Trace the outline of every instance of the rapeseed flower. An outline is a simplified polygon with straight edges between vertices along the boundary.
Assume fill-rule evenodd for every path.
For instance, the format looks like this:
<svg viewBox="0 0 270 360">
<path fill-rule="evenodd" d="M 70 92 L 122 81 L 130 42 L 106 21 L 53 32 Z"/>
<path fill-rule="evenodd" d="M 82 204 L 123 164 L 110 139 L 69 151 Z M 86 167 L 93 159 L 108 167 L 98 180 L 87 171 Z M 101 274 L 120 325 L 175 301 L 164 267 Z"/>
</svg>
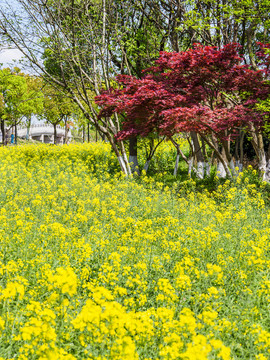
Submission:
<svg viewBox="0 0 270 360">
<path fill-rule="evenodd" d="M 196 193 L 187 191 L 184 196 L 175 195 L 176 188 L 164 184 L 160 175 L 157 184 L 153 178 L 143 176 L 139 181 L 123 177 L 111 170 L 118 165 L 107 143 L 55 147 L 42 145 L 0 148 L 0 245 L 0 342 L 0 359 L 36 360 L 59 359 L 71 360 L 144 359 L 216 359 L 227 360 L 236 358 L 265 360 L 269 358 L 270 338 L 267 322 L 270 297 L 270 244 L 269 211 L 261 191 L 266 185 L 258 188 L 246 180 L 245 173 L 240 173 L 233 185 L 228 181 L 213 192 Z M 158 162 L 173 155 L 167 143 L 157 157 Z M 107 174 L 108 167 L 113 174 Z M 194 186 L 192 179 L 189 185 Z"/>
</svg>

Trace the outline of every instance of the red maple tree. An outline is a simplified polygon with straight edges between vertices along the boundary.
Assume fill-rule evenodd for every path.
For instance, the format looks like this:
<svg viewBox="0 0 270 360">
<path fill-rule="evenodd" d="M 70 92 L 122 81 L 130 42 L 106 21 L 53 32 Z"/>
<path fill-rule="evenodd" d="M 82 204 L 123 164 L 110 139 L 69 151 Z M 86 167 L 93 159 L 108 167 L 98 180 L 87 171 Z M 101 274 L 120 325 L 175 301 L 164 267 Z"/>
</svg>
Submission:
<svg viewBox="0 0 270 360">
<path fill-rule="evenodd" d="M 231 43 L 220 49 L 216 47 L 194 44 L 192 49 L 178 53 L 161 52 L 154 66 L 144 71 L 145 75 L 143 79 L 122 75 L 117 77 L 118 89 L 109 89 L 96 98 L 96 103 L 102 107 L 99 116 L 110 116 L 114 113 L 122 114 L 123 119 L 122 128 L 116 136 L 120 139 L 125 139 L 139 135 L 143 137 L 153 133 L 170 137 L 179 132 L 197 132 L 213 148 L 218 159 L 222 162 L 229 177 L 231 157 L 229 150 L 230 140 L 239 134 L 239 128 L 248 130 L 260 128 L 265 118 L 262 113 L 256 111 L 255 106 L 258 99 L 266 98 L 269 94 L 269 83 L 265 80 L 269 77 L 270 55 L 264 51 L 269 45 L 260 44 L 258 55 L 262 65 L 259 70 L 255 70 L 244 64 L 239 52 L 240 48 L 239 44 Z M 220 151 L 221 144 L 224 151 Z"/>
</svg>

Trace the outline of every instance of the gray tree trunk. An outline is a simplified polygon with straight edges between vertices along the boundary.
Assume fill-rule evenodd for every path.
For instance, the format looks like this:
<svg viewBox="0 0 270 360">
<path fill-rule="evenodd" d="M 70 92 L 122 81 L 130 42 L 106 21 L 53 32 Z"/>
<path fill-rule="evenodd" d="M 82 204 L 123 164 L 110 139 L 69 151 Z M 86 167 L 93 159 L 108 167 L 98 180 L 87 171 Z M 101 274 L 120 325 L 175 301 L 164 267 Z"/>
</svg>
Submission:
<svg viewBox="0 0 270 360">
<path fill-rule="evenodd" d="M 140 175 L 139 164 L 138 164 L 137 145 L 137 137 L 135 137 L 130 139 L 129 140 L 129 161 L 131 169 L 131 172 L 134 174 Z"/>
<path fill-rule="evenodd" d="M 197 176 L 199 179 L 203 179 L 204 177 L 204 158 L 200 144 L 198 137 L 198 134 L 194 132 L 191 132 L 191 137 L 194 148 L 194 154 L 197 161 Z"/>
</svg>

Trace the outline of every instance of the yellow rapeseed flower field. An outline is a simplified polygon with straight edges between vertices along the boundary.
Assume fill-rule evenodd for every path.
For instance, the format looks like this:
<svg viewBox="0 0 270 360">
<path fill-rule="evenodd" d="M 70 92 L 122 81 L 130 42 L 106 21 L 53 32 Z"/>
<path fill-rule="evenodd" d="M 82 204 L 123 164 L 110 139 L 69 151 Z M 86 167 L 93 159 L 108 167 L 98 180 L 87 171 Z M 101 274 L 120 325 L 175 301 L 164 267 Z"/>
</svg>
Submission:
<svg viewBox="0 0 270 360">
<path fill-rule="evenodd" d="M 116 173 L 117 163 L 107 144 L 86 144 L 57 147 L 29 145 L 0 149 L 0 359 L 37 360 L 140 360 L 159 360 L 250 359 L 265 360 L 270 358 L 270 225 L 270 210 L 265 206 L 261 190 L 243 180 L 241 173 L 234 185 L 227 182 L 210 195 L 207 191 L 201 193 L 187 192 L 181 197 L 171 188 L 144 175 L 140 180 L 126 178 Z"/>
</svg>

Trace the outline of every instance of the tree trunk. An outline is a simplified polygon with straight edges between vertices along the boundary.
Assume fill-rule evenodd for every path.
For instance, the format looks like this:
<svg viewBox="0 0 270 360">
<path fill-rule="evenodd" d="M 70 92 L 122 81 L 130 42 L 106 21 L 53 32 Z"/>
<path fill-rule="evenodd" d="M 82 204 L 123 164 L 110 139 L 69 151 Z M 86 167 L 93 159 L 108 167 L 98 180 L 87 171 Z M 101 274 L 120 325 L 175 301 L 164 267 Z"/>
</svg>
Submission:
<svg viewBox="0 0 270 360">
<path fill-rule="evenodd" d="M 172 139 L 170 139 L 172 143 L 176 148 L 176 160 L 174 170 L 174 176 L 176 177 L 177 175 L 179 164 L 180 157 L 181 153 L 180 146 L 176 141 L 171 138 Z M 182 154 L 182 158 L 183 156 L 185 154 Z"/>
<path fill-rule="evenodd" d="M 94 120 L 89 113 L 84 112 L 84 114 L 88 120 L 89 122 L 93 123 L 93 126 L 94 124 L 98 133 L 99 133 L 103 140 L 107 139 L 110 144 L 112 148 L 112 149 L 117 157 L 121 170 L 127 176 L 131 175 L 131 172 L 125 149 L 123 142 L 124 141 L 117 141 L 115 137 L 119 124 L 117 117 L 116 118 L 116 126 L 112 125 L 110 121 L 106 121 L 106 126 L 108 127 L 104 127 L 105 123 L 101 124 Z M 83 141 L 85 138 L 85 127 L 83 127 Z"/>
<path fill-rule="evenodd" d="M 199 179 L 203 179 L 204 177 L 204 169 L 205 163 L 204 158 L 201 147 L 199 142 L 198 135 L 197 133 L 193 132 L 190 133 L 191 137 L 194 151 L 194 155 L 197 161 L 197 176 Z"/>
<path fill-rule="evenodd" d="M 239 166 L 239 171 L 242 171 L 243 170 L 244 156 L 244 149 L 243 147 L 245 135 L 244 131 L 241 131 L 240 134 L 240 162 L 238 168 Z"/>
<path fill-rule="evenodd" d="M 195 151 L 193 142 L 192 137 L 190 140 L 189 136 L 187 139 L 189 143 L 190 147 L 190 151 L 188 160 L 187 164 L 188 162 L 188 174 L 190 178 L 192 174 L 192 169 L 194 168 L 193 164 L 194 164 Z"/>
<path fill-rule="evenodd" d="M 267 154 L 267 161 L 265 175 L 266 181 L 270 182 L 270 180 L 266 180 L 269 179 L 270 179 L 270 145 L 269 143 Z"/>
<path fill-rule="evenodd" d="M 120 152 L 123 158 L 127 172 L 127 175 L 131 175 L 132 174 L 129 162 L 128 160 L 126 151 L 124 145 L 123 141 L 118 141 L 118 145 L 120 150 Z"/>
<path fill-rule="evenodd" d="M 202 151 L 204 159 L 204 163 L 205 171 L 206 176 L 210 176 L 210 166 L 208 157 L 206 151 L 205 141 L 202 139 L 201 138 L 202 144 Z"/>
<path fill-rule="evenodd" d="M 243 168 L 243 163 L 244 153 L 243 146 L 244 138 L 245 134 L 243 130 L 240 130 L 239 135 L 236 141 L 235 150 L 235 164 L 238 169 L 237 172 L 242 172 Z"/>
<path fill-rule="evenodd" d="M 82 140 L 84 144 L 85 141 L 85 127 L 83 124 L 82 135 Z"/>
<path fill-rule="evenodd" d="M 68 120 L 66 115 L 64 122 L 65 122 L 65 127 L 64 140 L 64 144 L 67 144 L 68 135 L 69 129 L 67 125 L 67 120 Z"/>
<path fill-rule="evenodd" d="M 253 20 L 250 25 L 246 30 L 247 46 L 249 57 L 250 62 L 254 70 L 258 70 L 258 67 L 256 63 L 254 54 L 253 49 L 253 44 L 256 33 L 256 28 L 257 26 L 254 20 Z"/>
<path fill-rule="evenodd" d="M 129 161 L 131 168 L 131 172 L 134 174 L 140 175 L 139 164 L 138 165 L 137 150 L 137 137 L 135 137 L 130 139 L 129 140 Z"/>
<path fill-rule="evenodd" d="M 218 160 L 217 167 L 217 176 L 220 178 L 225 178 L 226 176 L 226 171 L 224 166 L 222 162 Z"/>
<path fill-rule="evenodd" d="M 90 143 L 90 124 L 88 121 L 87 128 L 87 135 L 88 143 Z"/>
<path fill-rule="evenodd" d="M 188 173 L 189 177 L 191 177 L 193 165 L 193 161 L 194 157 L 192 155 L 190 158 L 189 156 L 188 163 Z"/>
<path fill-rule="evenodd" d="M 149 152 L 147 155 L 147 157 L 143 170 L 147 171 L 146 172 L 146 174 L 149 168 L 150 162 L 154 155 L 156 150 L 160 144 L 164 141 L 165 137 L 164 137 L 157 143 L 156 147 L 154 144 L 154 140 L 152 138 L 151 142 Z"/>
<path fill-rule="evenodd" d="M 2 144 L 4 147 L 5 143 L 5 137 L 6 139 L 5 134 L 5 120 L 1 119 L 1 125 L 0 123 L 1 128 L 2 138 Z"/>
<path fill-rule="evenodd" d="M 17 145 L 17 123 L 16 121 L 14 126 L 15 134 L 15 145 Z"/>
<path fill-rule="evenodd" d="M 217 140 L 214 135 L 213 133 L 212 135 L 213 140 L 212 142 L 210 138 L 209 140 L 206 136 L 202 135 L 201 136 L 208 145 L 213 149 L 218 161 L 217 167 L 217 171 L 220 172 L 220 178 L 222 175 L 222 177 L 227 175 L 230 178 L 232 178 L 232 176 L 229 165 L 229 162 L 226 156 L 226 153 L 223 146 L 221 153 L 218 148 L 218 144 Z"/>
<path fill-rule="evenodd" d="M 125 153 L 125 149 L 122 142 L 120 140 L 118 145 L 115 141 L 115 138 L 108 132 L 106 135 L 109 142 L 114 152 L 117 157 L 121 170 L 126 176 L 130 175 L 131 173 L 130 169 L 127 166 L 126 162 L 124 158 Z M 120 147 L 120 151 L 119 149 Z"/>
<path fill-rule="evenodd" d="M 26 140 L 29 140 L 30 129 L 31 125 L 31 117 L 26 120 L 28 120 L 27 123 L 27 127 Z"/>
<path fill-rule="evenodd" d="M 191 176 L 191 172 L 193 171 L 196 175 L 198 177 L 197 169 L 193 166 L 193 162 L 194 158 L 193 154 L 193 150 L 192 148 L 191 155 L 188 159 L 186 156 L 185 156 L 181 149 L 179 144 L 172 138 L 170 138 L 170 140 L 175 147 L 176 147 L 177 153 L 176 161 L 174 171 L 174 176 L 178 175 L 177 174 L 177 170 L 178 170 L 180 156 L 181 156 L 183 160 L 187 163 L 188 167 L 188 175 Z M 191 141 L 190 144 L 192 147 Z"/>
<path fill-rule="evenodd" d="M 266 154 L 264 149 L 263 136 L 261 130 L 255 129 L 255 127 L 253 123 L 249 123 L 249 128 L 251 136 L 251 142 L 255 151 L 258 161 L 258 165 L 259 171 L 261 176 L 264 181 L 270 182 L 270 175 L 266 158 Z"/>
<path fill-rule="evenodd" d="M 230 136 L 228 140 L 223 140 L 222 143 L 224 152 L 223 153 L 224 159 L 226 159 L 226 163 L 227 162 L 233 176 L 236 176 L 235 167 L 234 161 L 232 156 L 230 152 L 230 142 L 231 144 Z M 226 134 L 227 136 L 227 131 Z"/>
<path fill-rule="evenodd" d="M 177 150 L 176 160 L 174 170 L 174 175 L 176 178 L 177 174 L 179 165 L 180 153 L 178 149 Z"/>
<path fill-rule="evenodd" d="M 148 171 L 151 159 L 147 159 L 144 166 L 143 170 L 147 173 L 147 171 Z"/>
<path fill-rule="evenodd" d="M 54 145 L 56 145 L 57 135 L 57 124 L 53 124 L 54 130 Z"/>
</svg>

